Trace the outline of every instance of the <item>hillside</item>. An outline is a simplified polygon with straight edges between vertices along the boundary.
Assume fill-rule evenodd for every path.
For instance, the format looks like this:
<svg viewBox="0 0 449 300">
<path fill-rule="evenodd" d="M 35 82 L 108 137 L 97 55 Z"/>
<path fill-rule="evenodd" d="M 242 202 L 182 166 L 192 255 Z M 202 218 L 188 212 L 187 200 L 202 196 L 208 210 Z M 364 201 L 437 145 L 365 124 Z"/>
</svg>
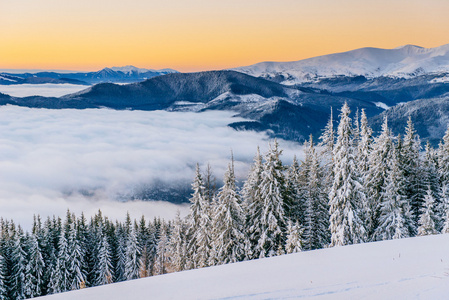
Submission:
<svg viewBox="0 0 449 300">
<path fill-rule="evenodd" d="M 307 81 L 313 81 L 325 77 L 352 76 L 362 76 L 370 78 L 383 76 L 390 77 L 388 76 L 408 78 L 419 75 L 433 73 L 445 73 L 449 72 L 449 44 L 434 48 L 424 48 L 412 45 L 407 45 L 392 49 L 384 49 L 367 47 L 345 52 L 332 54 L 291 62 L 262 62 L 250 66 L 235 68 L 234 70 L 258 77 L 262 77 L 279 81 L 285 84 L 296 84 Z"/>
<path fill-rule="evenodd" d="M 68 300 L 73 299 L 93 300 L 104 299 L 230 299 L 290 299 L 294 298 L 319 299 L 445 299 L 449 291 L 449 235 L 436 235 L 355 245 L 311 251 L 252 261 L 169 274 L 44 297 L 43 299 L 55 300 L 60 299 Z"/>
</svg>

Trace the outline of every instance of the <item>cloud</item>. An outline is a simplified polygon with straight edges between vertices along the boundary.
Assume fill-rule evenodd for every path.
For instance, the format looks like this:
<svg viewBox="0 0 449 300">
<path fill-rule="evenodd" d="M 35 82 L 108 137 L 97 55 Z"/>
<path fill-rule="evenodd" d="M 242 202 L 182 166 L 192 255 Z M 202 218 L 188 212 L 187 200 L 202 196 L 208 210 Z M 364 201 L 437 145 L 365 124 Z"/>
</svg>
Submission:
<svg viewBox="0 0 449 300">
<path fill-rule="evenodd" d="M 32 84 L 22 84 L 20 85 L 0 85 L 0 93 L 7 94 L 16 97 L 39 96 L 54 97 L 58 97 L 69 94 L 74 93 L 85 89 L 89 87 L 84 85 L 66 84 L 38 84 L 40 85 Z"/>
<path fill-rule="evenodd" d="M 193 177 L 195 164 L 199 162 L 204 171 L 205 164 L 210 163 L 218 180 L 222 178 L 229 160 L 231 148 L 236 160 L 236 172 L 240 181 L 245 178 L 258 145 L 263 153 L 268 147 L 268 139 L 265 134 L 245 131 L 235 131 L 225 125 L 235 120 L 230 112 L 215 112 L 197 113 L 152 111 L 119 111 L 104 109 L 68 110 L 31 109 L 4 105 L 0 110 L 0 216 L 12 218 L 26 225 L 31 221 L 33 214 L 64 216 L 68 208 L 76 212 L 94 213 L 100 208 L 107 214 L 118 217 L 125 216 L 127 210 L 132 211 L 138 218 L 142 212 L 149 218 L 158 215 L 168 218 L 174 216 L 178 207 L 184 215 L 187 211 L 186 206 L 179 206 L 164 202 L 128 201 L 140 187 L 157 183 L 162 188 L 167 184 L 190 183 Z M 297 143 L 280 141 L 286 163 L 290 163 L 294 154 L 301 155 L 301 149 Z"/>
</svg>

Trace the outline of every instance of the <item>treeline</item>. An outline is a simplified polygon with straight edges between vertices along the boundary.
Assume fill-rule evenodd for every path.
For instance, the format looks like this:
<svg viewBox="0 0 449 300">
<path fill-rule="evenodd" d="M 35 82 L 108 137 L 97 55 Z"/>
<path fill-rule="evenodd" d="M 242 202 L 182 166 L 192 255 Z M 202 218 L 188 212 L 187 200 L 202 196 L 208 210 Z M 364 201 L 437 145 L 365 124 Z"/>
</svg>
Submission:
<svg viewBox="0 0 449 300">
<path fill-rule="evenodd" d="M 146 223 L 144 218 L 132 221 L 128 215 L 124 223 L 110 221 L 99 213 L 88 221 L 83 215 L 77 218 L 69 211 L 64 221 L 58 218 L 48 219 L 42 223 L 39 217 L 35 218 L 32 232 L 26 233 L 12 221 L 1 220 L 0 253 L 0 299 L 21 299 L 160 274 L 260 258 L 320 248 L 430 234 L 449 231 L 449 130 L 436 150 L 427 144 L 422 152 L 420 141 L 409 119 L 404 136 L 393 136 L 385 119 L 381 133 L 374 137 L 364 112 L 351 120 L 349 106 L 342 106 L 338 129 L 334 130 L 332 115 L 316 147 L 312 139 L 306 143 L 304 159 L 299 163 L 295 157 L 291 166 L 284 166 L 280 158 L 282 151 L 275 140 L 264 156 L 257 151 L 251 170 L 241 189 L 237 188 L 232 158 L 225 173 L 222 187 L 216 191 L 215 180 L 209 167 L 203 175 L 198 165 L 192 187 L 190 215 L 167 222 L 157 219 Z"/>
</svg>

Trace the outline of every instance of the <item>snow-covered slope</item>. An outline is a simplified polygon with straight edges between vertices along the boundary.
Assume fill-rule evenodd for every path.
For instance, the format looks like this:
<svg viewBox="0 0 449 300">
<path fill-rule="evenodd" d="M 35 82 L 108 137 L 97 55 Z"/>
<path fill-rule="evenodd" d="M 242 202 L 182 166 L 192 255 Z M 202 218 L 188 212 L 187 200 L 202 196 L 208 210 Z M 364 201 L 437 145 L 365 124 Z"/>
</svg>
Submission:
<svg viewBox="0 0 449 300">
<path fill-rule="evenodd" d="M 249 66 L 236 68 L 235 70 L 255 76 L 260 77 L 276 78 L 285 84 L 294 84 L 326 77 L 345 76 L 353 76 L 362 75 L 369 78 L 382 76 L 409 77 L 429 73 L 434 73 L 449 72 L 449 44 L 434 48 L 424 48 L 412 45 L 407 45 L 392 49 L 368 48 L 363 48 L 350 51 L 311 58 L 293 62 L 264 62 Z"/>
<path fill-rule="evenodd" d="M 60 294 L 46 297 L 50 300 L 62 299 L 66 300 L 75 299 L 91 300 L 106 299 L 232 299 L 296 299 L 300 298 L 325 299 L 446 299 L 449 294 L 449 235 L 437 235 L 325 249 L 202 269 L 164 275 Z"/>
</svg>

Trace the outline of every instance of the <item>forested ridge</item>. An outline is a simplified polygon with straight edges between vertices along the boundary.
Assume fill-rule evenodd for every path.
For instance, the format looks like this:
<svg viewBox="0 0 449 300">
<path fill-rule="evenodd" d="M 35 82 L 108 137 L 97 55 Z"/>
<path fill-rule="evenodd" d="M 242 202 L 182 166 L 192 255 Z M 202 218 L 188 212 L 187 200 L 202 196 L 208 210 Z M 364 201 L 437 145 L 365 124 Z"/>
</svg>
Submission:
<svg viewBox="0 0 449 300">
<path fill-rule="evenodd" d="M 241 189 L 237 187 L 232 158 L 224 175 L 222 188 L 216 190 L 212 170 L 208 167 L 204 173 L 197 167 L 192 186 L 190 214 L 183 219 L 178 215 L 175 220 L 131 220 L 128 214 L 125 222 L 111 221 L 100 212 L 88 220 L 84 215 L 78 217 L 69 211 L 64 219 L 57 217 L 42 219 L 36 215 L 31 232 L 26 232 L 12 220 L 2 219 L 0 223 L 0 299 L 22 299 L 149 276 L 321 248 L 423 235 L 449 232 L 449 129 L 436 150 L 428 144 L 423 148 L 410 120 L 402 136 L 393 136 L 385 118 L 380 135 L 374 136 L 363 110 L 352 118 L 349 107 L 345 104 L 341 110 L 338 127 L 335 131 L 332 115 L 317 144 L 311 138 L 304 146 L 305 152 L 304 159 L 300 162 L 295 158 L 290 166 L 284 165 L 281 159 L 282 151 L 275 139 L 263 156 L 258 149 L 252 167 Z"/>
</svg>

